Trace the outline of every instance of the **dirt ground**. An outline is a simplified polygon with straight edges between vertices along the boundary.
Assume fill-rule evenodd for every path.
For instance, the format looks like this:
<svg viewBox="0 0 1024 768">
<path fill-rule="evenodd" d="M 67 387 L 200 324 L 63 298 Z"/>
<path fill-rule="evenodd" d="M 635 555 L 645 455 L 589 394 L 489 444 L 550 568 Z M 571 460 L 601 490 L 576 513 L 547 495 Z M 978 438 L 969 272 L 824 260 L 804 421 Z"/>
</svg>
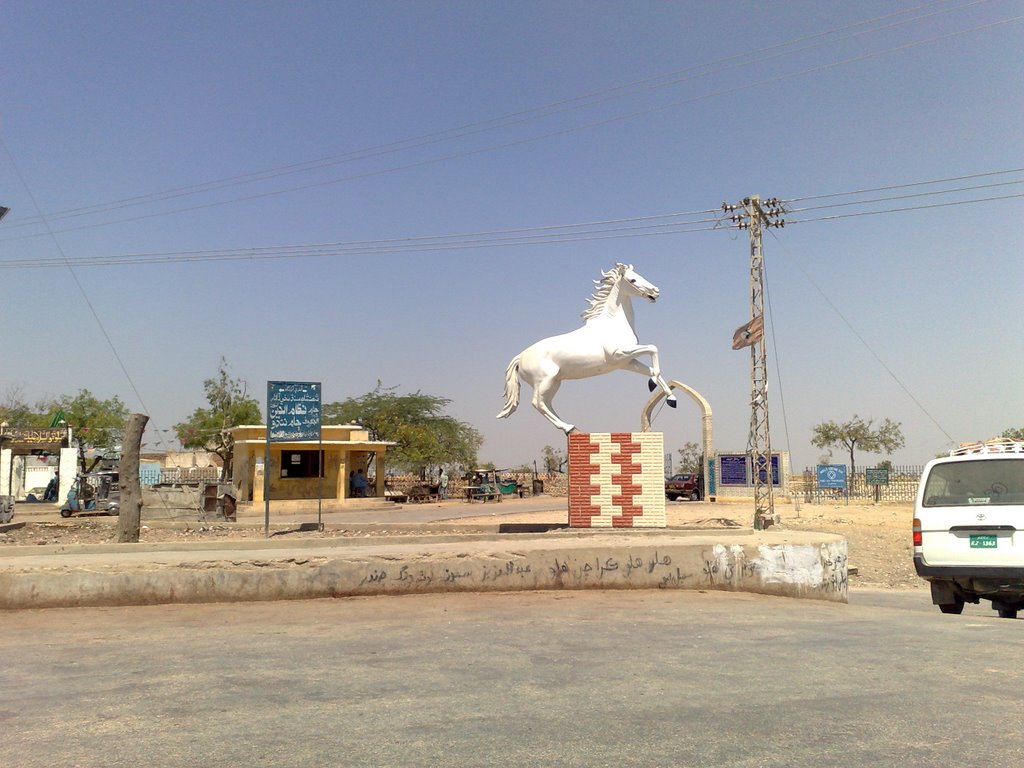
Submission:
<svg viewBox="0 0 1024 768">
<path fill-rule="evenodd" d="M 839 534 L 849 541 L 850 586 L 899 589 L 927 587 L 926 583 L 915 574 L 912 561 L 911 532 L 912 504 L 854 505 L 834 504 L 804 505 L 776 504 L 776 511 L 782 520 L 776 529 L 818 531 Z M 497 523 L 565 523 L 557 514 L 549 511 L 488 515 L 411 526 L 391 525 L 341 527 L 331 526 L 323 532 L 295 530 L 294 526 L 275 529 L 272 535 L 290 538 L 352 538 L 379 535 L 401 536 L 424 533 L 424 528 L 433 533 L 456 533 L 474 526 L 493 526 Z M 74 518 L 51 522 L 28 522 L 23 526 L 0 532 L 0 554 L 4 545 L 96 544 L 112 541 L 117 518 Z M 752 504 L 667 502 L 667 522 L 669 527 L 709 529 L 748 528 L 752 523 Z M 200 541 L 250 539 L 263 539 L 263 526 L 244 520 L 240 523 L 201 523 L 143 526 L 139 537 L 142 542 Z"/>
<path fill-rule="evenodd" d="M 773 530 L 798 530 L 826 532 L 841 535 L 847 539 L 849 549 L 850 585 L 877 588 L 901 589 L 914 588 L 927 589 L 927 583 L 915 573 L 912 558 L 911 530 L 913 505 L 909 503 L 872 505 L 842 504 L 788 504 L 776 504 L 776 512 L 782 520 Z M 668 527 L 695 528 L 748 528 L 752 525 L 753 513 L 752 503 L 696 503 L 679 501 L 665 503 Z M 514 516 L 516 522 L 545 522 L 550 520 L 552 513 L 532 513 Z M 459 520 L 462 524 L 494 522 L 493 516 Z"/>
</svg>

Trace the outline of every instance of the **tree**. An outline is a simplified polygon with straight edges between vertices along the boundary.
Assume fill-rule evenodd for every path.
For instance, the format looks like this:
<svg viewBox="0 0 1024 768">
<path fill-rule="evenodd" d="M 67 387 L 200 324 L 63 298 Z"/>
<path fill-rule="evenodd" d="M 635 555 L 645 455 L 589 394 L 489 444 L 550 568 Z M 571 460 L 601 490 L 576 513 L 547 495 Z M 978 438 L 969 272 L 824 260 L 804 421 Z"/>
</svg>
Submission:
<svg viewBox="0 0 1024 768">
<path fill-rule="evenodd" d="M 697 442 L 686 442 L 682 448 L 678 449 L 679 459 L 679 471 L 687 473 L 700 473 L 703 453 L 702 448 Z"/>
<path fill-rule="evenodd" d="M 263 421 L 259 403 L 247 394 L 247 383 L 240 378 L 230 378 L 227 360 L 222 356 L 216 377 L 204 380 L 203 387 L 210 408 L 197 408 L 187 420 L 174 426 L 177 436 L 185 448 L 211 451 L 223 460 L 223 478 L 233 478 L 233 461 L 234 439 L 228 429 L 245 424 L 258 424 Z"/>
<path fill-rule="evenodd" d="M 395 446 L 388 451 L 392 465 L 417 473 L 424 480 L 429 467 L 454 464 L 470 468 L 476 465 L 478 451 L 484 440 L 474 427 L 443 412 L 450 403 L 449 399 L 419 392 L 403 395 L 395 393 L 396 387 L 386 388 L 379 381 L 377 387 L 367 394 L 340 402 L 327 403 L 323 407 L 323 424 L 342 424 L 357 423 L 367 430 L 371 440 L 396 442 Z"/>
<path fill-rule="evenodd" d="M 1024 427 L 1019 427 L 1017 428 L 1008 428 L 1002 432 L 1001 437 L 1016 440 L 1024 441 Z"/>
<path fill-rule="evenodd" d="M 128 417 L 128 410 L 124 403 L 116 396 L 106 400 L 100 400 L 87 389 L 82 389 L 74 396 L 63 396 L 57 401 L 57 405 L 64 414 L 64 420 L 72 429 L 73 436 L 78 445 L 79 461 L 82 473 L 88 472 L 92 467 L 87 465 L 85 455 L 86 449 L 97 449 L 109 452 L 119 449 L 126 421 Z M 99 462 L 98 458 L 93 461 L 92 466 Z"/>
<path fill-rule="evenodd" d="M 833 421 L 824 422 L 813 427 L 812 445 L 823 449 L 835 446 L 843 446 L 849 451 L 851 470 L 851 476 L 856 472 L 854 456 L 857 449 L 871 453 L 885 452 L 889 454 L 906 444 L 898 422 L 894 422 L 887 418 L 878 428 L 873 428 L 873 419 L 865 420 L 855 414 L 851 420 L 842 424 L 837 424 Z"/>
<path fill-rule="evenodd" d="M 53 400 L 41 399 L 32 406 L 27 402 L 21 387 L 13 385 L 8 387 L 0 398 L 0 422 L 6 422 L 10 428 L 41 428 L 49 426 L 53 416 L 58 410 L 57 404 Z"/>
<path fill-rule="evenodd" d="M 132 414 L 125 425 L 119 469 L 121 496 L 121 503 L 115 538 L 116 542 L 139 542 L 141 516 L 143 502 L 139 474 L 140 452 L 143 433 L 149 418 L 146 414 Z"/>
<path fill-rule="evenodd" d="M 546 472 L 564 472 L 564 468 L 568 460 L 568 458 L 565 452 L 549 445 L 542 448 L 542 455 L 544 466 Z"/>
</svg>

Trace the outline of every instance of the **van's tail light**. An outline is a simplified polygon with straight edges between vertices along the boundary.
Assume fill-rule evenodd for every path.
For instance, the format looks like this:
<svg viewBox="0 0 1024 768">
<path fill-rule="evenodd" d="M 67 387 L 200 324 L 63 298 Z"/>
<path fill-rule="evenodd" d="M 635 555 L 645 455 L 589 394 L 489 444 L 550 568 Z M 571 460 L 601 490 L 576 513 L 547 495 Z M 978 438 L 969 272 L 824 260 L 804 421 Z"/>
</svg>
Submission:
<svg viewBox="0 0 1024 768">
<path fill-rule="evenodd" d="M 913 545 L 916 547 L 922 546 L 922 538 L 921 523 L 919 519 L 915 518 L 913 521 Z"/>
</svg>

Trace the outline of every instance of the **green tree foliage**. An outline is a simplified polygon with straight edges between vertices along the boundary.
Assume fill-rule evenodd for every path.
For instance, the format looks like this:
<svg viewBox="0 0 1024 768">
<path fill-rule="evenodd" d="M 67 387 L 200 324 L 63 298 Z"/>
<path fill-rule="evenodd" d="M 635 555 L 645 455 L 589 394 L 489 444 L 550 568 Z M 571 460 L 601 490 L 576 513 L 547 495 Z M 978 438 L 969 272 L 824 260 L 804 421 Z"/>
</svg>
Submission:
<svg viewBox="0 0 1024 768">
<path fill-rule="evenodd" d="M 542 450 L 542 456 L 545 472 L 563 472 L 568 460 L 566 452 L 547 445 Z"/>
<path fill-rule="evenodd" d="M 87 465 L 85 454 L 87 449 L 110 451 L 120 446 L 129 410 L 117 396 L 102 401 L 86 389 L 81 389 L 75 396 L 63 396 L 57 400 L 56 405 L 63 412 L 65 421 L 72 429 L 73 439 L 77 442 L 81 471 L 86 472 L 93 468 Z"/>
<path fill-rule="evenodd" d="M 855 414 L 851 420 L 840 425 L 832 421 L 824 422 L 813 427 L 812 445 L 821 448 L 829 448 L 835 446 L 843 446 L 848 450 L 850 458 L 851 475 L 855 474 L 855 451 L 859 450 L 874 453 L 884 452 L 889 454 L 906 444 L 899 423 L 886 418 L 881 425 L 874 429 L 874 419 L 865 420 Z"/>
<path fill-rule="evenodd" d="M 701 464 L 703 452 L 701 446 L 695 442 L 685 442 L 682 448 L 678 449 L 679 459 L 679 464 L 678 468 L 680 472 L 691 473 L 699 473 L 701 470 Z"/>
<path fill-rule="evenodd" d="M 377 387 L 367 394 L 340 402 L 328 403 L 323 406 L 323 424 L 361 424 L 368 432 L 371 440 L 396 442 L 388 451 L 389 463 L 425 478 L 429 468 L 444 465 L 460 465 L 467 469 L 476 466 L 478 451 L 483 442 L 481 434 L 472 426 L 444 413 L 451 400 L 418 392 L 403 395 L 397 393 L 395 387 L 387 388 L 378 383 Z"/>
<path fill-rule="evenodd" d="M 1002 432 L 1001 437 L 1011 439 L 1024 441 L 1024 427 L 1019 427 L 1017 428 L 1008 428 Z"/>
<path fill-rule="evenodd" d="M 225 478 L 232 478 L 234 440 L 228 429 L 245 424 L 261 424 L 262 418 L 259 403 L 247 394 L 247 384 L 243 379 L 230 377 L 226 359 L 221 358 L 216 377 L 204 380 L 204 391 L 209 404 L 209 408 L 197 408 L 187 420 L 174 426 L 177 436 L 185 448 L 211 451 L 222 458 Z"/>
<path fill-rule="evenodd" d="M 7 388 L 0 398 L 0 422 L 6 422 L 10 428 L 43 428 L 49 426 L 58 409 L 56 402 L 49 399 L 42 399 L 33 404 L 29 404 L 24 397 L 23 390 L 17 386 L 12 386 Z"/>
</svg>

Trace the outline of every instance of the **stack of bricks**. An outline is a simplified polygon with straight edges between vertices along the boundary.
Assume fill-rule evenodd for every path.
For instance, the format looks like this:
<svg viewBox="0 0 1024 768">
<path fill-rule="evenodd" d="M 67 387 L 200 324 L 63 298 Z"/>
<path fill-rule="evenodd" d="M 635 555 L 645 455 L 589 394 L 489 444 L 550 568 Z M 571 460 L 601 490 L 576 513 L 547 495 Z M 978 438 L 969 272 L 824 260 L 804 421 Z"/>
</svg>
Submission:
<svg viewBox="0 0 1024 768">
<path fill-rule="evenodd" d="M 569 475 L 569 528 L 595 528 L 599 527 L 622 528 L 662 528 L 666 526 L 664 480 L 663 434 L 652 432 L 630 433 L 589 433 L 571 432 L 568 437 Z"/>
</svg>

